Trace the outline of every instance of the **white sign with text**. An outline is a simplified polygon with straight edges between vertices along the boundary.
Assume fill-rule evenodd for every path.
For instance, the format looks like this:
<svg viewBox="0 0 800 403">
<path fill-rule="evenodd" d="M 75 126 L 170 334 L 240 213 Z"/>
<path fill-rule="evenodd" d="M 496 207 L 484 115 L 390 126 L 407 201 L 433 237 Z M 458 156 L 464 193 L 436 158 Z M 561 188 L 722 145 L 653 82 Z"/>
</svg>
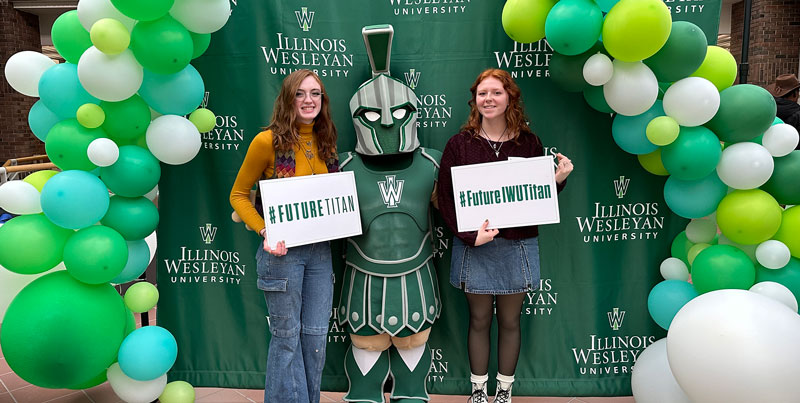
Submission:
<svg viewBox="0 0 800 403">
<path fill-rule="evenodd" d="M 528 158 L 516 158 L 505 161 L 451 167 L 458 232 L 474 231 L 479 229 L 486 219 L 490 220 L 488 228 L 505 228 L 558 223 L 560 218 L 553 161 L 553 156 Z"/>
</svg>

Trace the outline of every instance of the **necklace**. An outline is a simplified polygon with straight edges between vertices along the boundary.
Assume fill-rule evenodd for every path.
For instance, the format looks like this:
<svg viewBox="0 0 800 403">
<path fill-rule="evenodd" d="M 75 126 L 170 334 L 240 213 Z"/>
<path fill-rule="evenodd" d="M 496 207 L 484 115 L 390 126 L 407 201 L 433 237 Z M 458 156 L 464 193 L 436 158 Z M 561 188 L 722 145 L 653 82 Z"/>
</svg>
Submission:
<svg viewBox="0 0 800 403">
<path fill-rule="evenodd" d="M 487 142 L 494 152 L 497 158 L 499 156 L 500 150 L 504 143 L 502 140 L 507 130 L 507 125 L 501 134 L 496 143 L 491 141 L 488 134 L 481 125 L 481 130 L 484 134 Z"/>
<path fill-rule="evenodd" d="M 303 147 L 304 155 L 313 175 L 315 175 L 315 171 L 312 162 L 311 164 L 311 159 L 314 158 L 314 154 L 312 151 L 312 141 L 308 139 Z"/>
</svg>

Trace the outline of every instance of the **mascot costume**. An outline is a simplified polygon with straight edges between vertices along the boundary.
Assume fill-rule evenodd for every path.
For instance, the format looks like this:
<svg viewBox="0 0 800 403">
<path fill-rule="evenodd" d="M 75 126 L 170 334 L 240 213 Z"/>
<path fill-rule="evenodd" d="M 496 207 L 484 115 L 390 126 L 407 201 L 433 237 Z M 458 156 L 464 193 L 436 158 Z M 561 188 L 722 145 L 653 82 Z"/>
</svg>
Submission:
<svg viewBox="0 0 800 403">
<path fill-rule="evenodd" d="M 393 379 L 391 403 L 429 402 L 426 383 L 431 364 L 431 352 L 427 345 L 431 326 L 440 314 L 441 304 L 435 270 L 432 259 L 433 249 L 430 212 L 441 152 L 420 147 L 417 135 L 417 98 L 412 89 L 399 80 L 390 76 L 389 67 L 393 29 L 390 25 L 366 26 L 362 31 L 372 71 L 372 78 L 361 85 L 349 102 L 357 141 L 355 153 L 349 152 L 340 155 L 341 171 L 354 171 L 359 201 L 363 234 L 346 240 L 346 265 L 338 311 L 339 322 L 349 330 L 352 344 L 345 355 L 345 369 L 350 385 L 344 401 L 384 403 L 384 384 L 390 375 Z"/>
</svg>

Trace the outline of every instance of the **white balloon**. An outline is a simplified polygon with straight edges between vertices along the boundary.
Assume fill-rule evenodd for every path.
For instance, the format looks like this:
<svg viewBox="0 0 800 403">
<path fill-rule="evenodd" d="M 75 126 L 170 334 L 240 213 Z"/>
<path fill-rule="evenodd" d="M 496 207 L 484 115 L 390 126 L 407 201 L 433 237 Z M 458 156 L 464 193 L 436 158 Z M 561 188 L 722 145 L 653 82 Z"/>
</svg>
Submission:
<svg viewBox="0 0 800 403">
<path fill-rule="evenodd" d="M 785 305 L 794 312 L 798 312 L 798 303 L 796 298 L 792 292 L 785 286 L 779 283 L 770 281 L 763 281 L 753 285 L 749 290 L 756 293 L 769 297 Z"/>
<path fill-rule="evenodd" d="M 758 245 L 745 245 L 737 243 L 727 238 L 724 234 L 720 234 L 718 240 L 718 244 L 723 245 L 730 245 L 735 247 L 745 252 L 753 263 L 757 263 L 757 260 L 755 256 L 755 251 Z"/>
<path fill-rule="evenodd" d="M 37 214 L 42 212 L 40 200 L 40 192 L 32 185 L 21 180 L 13 180 L 0 185 L 0 207 L 10 213 L 18 215 L 33 214 Z"/>
<path fill-rule="evenodd" d="M 163 391 L 167 383 L 167 375 L 165 374 L 153 380 L 147 381 L 139 381 L 131 378 L 124 374 L 120 368 L 119 363 L 116 362 L 107 369 L 107 375 L 108 381 L 112 388 L 119 398 L 128 403 L 148 403 L 157 399 Z"/>
<path fill-rule="evenodd" d="M 694 243 L 710 243 L 717 234 L 717 228 L 716 221 L 708 218 L 703 218 L 699 219 L 693 219 L 687 224 L 686 231 L 686 235 L 689 240 Z"/>
<path fill-rule="evenodd" d="M 753 189 L 762 185 L 768 181 L 774 170 L 774 161 L 769 151 L 760 144 L 749 142 L 741 142 L 730 145 L 723 150 L 720 160 L 716 168 L 718 174 L 723 183 L 735 189 Z"/>
<path fill-rule="evenodd" d="M 188 120 L 180 116 L 172 115 L 164 115 L 153 120 L 146 130 L 146 142 L 149 149 L 157 159 L 167 164 L 178 165 L 188 162 L 196 156 L 202 146 L 202 142 L 200 134 L 196 126 Z"/>
<path fill-rule="evenodd" d="M 602 53 L 598 53 L 588 58 L 583 68 L 583 77 L 590 85 L 597 86 L 606 84 L 612 77 L 614 70 L 613 63 L 609 57 Z"/>
<path fill-rule="evenodd" d="M 770 269 L 781 269 L 789 263 L 791 256 L 791 252 L 787 245 L 780 241 L 776 240 L 767 240 L 757 246 L 755 253 L 758 263 L 764 267 Z"/>
<path fill-rule="evenodd" d="M 649 346 L 639 355 L 632 370 L 631 385 L 634 398 L 637 403 L 692 403 L 678 384 L 670 369 L 667 357 L 667 338 L 662 338 Z"/>
<path fill-rule="evenodd" d="M 665 280 L 673 280 L 688 281 L 689 277 L 689 272 L 685 263 L 679 259 L 674 257 L 670 257 L 661 262 L 660 268 L 660 273 Z"/>
<path fill-rule="evenodd" d="M 720 95 L 715 85 L 705 78 L 697 77 L 689 77 L 680 80 L 671 85 L 666 91 L 663 98 L 663 105 L 665 113 L 677 121 L 681 126 L 692 127 L 707 123 L 718 111 L 720 104 Z"/>
<path fill-rule="evenodd" d="M 176 0 L 169 12 L 171 16 L 184 25 L 186 29 L 195 33 L 203 34 L 215 32 L 224 26 L 231 14 L 231 10 L 229 0 Z"/>
<path fill-rule="evenodd" d="M 117 160 L 119 156 L 119 149 L 115 142 L 107 138 L 99 138 L 92 141 L 88 146 L 87 153 L 89 160 L 94 164 L 100 167 L 106 167 L 114 164 Z"/>
<path fill-rule="evenodd" d="M 77 7 L 78 18 L 84 28 L 89 32 L 94 23 L 103 18 L 112 18 L 122 22 L 127 29 L 131 31 L 136 21 L 126 16 L 114 7 L 110 0 L 79 0 Z"/>
<path fill-rule="evenodd" d="M 143 81 L 143 68 L 136 60 L 131 50 L 127 49 L 116 55 L 107 55 L 93 46 L 85 50 L 78 63 L 78 77 L 82 86 L 92 95 L 102 100 L 113 102 L 118 102 L 129 98 L 138 91 Z"/>
<path fill-rule="evenodd" d="M 795 402 L 800 394 L 800 383 L 796 380 L 800 370 L 800 316 L 775 300 L 753 292 L 742 290 L 726 289 L 705 293 L 688 302 L 676 315 L 671 323 L 667 338 L 667 354 L 671 370 L 682 389 L 693 402 L 711 403 Z"/>
<path fill-rule="evenodd" d="M 771 126 L 765 133 L 762 139 L 762 145 L 775 157 L 782 157 L 794 151 L 800 141 L 800 137 L 796 128 L 788 124 L 782 123 Z"/>
<path fill-rule="evenodd" d="M 16 91 L 24 95 L 35 97 L 39 97 L 38 87 L 39 81 L 43 73 L 48 69 L 56 64 L 53 60 L 39 52 L 29 51 L 24 51 L 13 54 L 7 61 L 4 72 L 7 81 Z"/>
<path fill-rule="evenodd" d="M 656 77 L 649 68 L 641 62 L 625 62 L 613 60 L 613 76 L 603 87 L 604 96 L 609 106 L 617 113 L 627 116 L 635 116 L 643 113 L 652 107 L 657 99 L 658 91 L 658 83 Z"/>
</svg>

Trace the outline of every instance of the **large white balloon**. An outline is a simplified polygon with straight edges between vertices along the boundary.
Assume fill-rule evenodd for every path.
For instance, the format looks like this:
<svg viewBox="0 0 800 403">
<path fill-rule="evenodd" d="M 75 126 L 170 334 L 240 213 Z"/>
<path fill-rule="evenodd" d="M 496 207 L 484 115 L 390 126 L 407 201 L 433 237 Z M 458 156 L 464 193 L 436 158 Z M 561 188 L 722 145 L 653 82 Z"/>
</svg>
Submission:
<svg viewBox="0 0 800 403">
<path fill-rule="evenodd" d="M 33 214 L 37 214 L 42 212 L 40 200 L 40 193 L 32 184 L 19 180 L 13 180 L 0 185 L 0 207 L 10 213 L 18 215 Z"/>
<path fill-rule="evenodd" d="M 800 384 L 797 380 L 800 368 L 800 316 L 775 300 L 753 292 L 742 290 L 724 289 L 703 294 L 687 303 L 677 314 L 671 323 L 667 338 L 667 353 L 670 367 L 678 383 L 692 401 L 708 403 L 796 402 L 800 393 Z"/>
<path fill-rule="evenodd" d="M 665 113 L 677 121 L 681 126 L 692 127 L 707 123 L 718 111 L 720 104 L 720 95 L 716 86 L 705 78 L 697 77 L 689 77 L 680 80 L 671 85 L 666 91 L 663 98 L 663 105 Z"/>
<path fill-rule="evenodd" d="M 689 272 L 685 263 L 679 259 L 674 257 L 670 257 L 661 262 L 660 269 L 660 273 L 665 280 L 673 280 L 688 281 L 689 277 Z"/>
<path fill-rule="evenodd" d="M 655 103 L 658 93 L 658 82 L 652 71 L 643 62 L 624 62 L 614 59 L 613 64 L 614 71 L 612 77 L 603 87 L 604 96 L 609 106 L 617 113 L 627 116 L 635 116 L 643 113 L 651 108 Z"/>
<path fill-rule="evenodd" d="M 602 53 L 598 53 L 588 58 L 583 68 L 583 77 L 590 85 L 597 86 L 604 85 L 612 78 L 614 70 L 612 61 L 609 57 Z"/>
<path fill-rule="evenodd" d="M 25 95 L 35 97 L 39 96 L 38 86 L 40 78 L 46 70 L 55 65 L 54 61 L 41 53 L 32 51 L 23 51 L 14 54 L 7 60 L 4 72 L 7 81 L 16 91 Z"/>
<path fill-rule="evenodd" d="M 762 139 L 762 145 L 775 157 L 782 157 L 794 151 L 800 141 L 800 137 L 796 128 L 788 124 L 782 123 L 771 126 L 765 133 Z"/>
<path fill-rule="evenodd" d="M 110 0 L 79 0 L 77 7 L 78 17 L 83 27 L 89 32 L 94 23 L 103 18 L 112 18 L 122 22 L 129 31 L 131 31 L 136 21 L 123 14 L 114 7 Z"/>
<path fill-rule="evenodd" d="M 82 86 L 92 95 L 102 100 L 113 102 L 118 102 L 129 98 L 139 90 L 143 81 L 143 68 L 136 60 L 131 50 L 127 49 L 116 55 L 107 55 L 93 46 L 84 52 L 78 63 L 78 77 Z"/>
<path fill-rule="evenodd" d="M 169 12 L 171 16 L 181 23 L 188 30 L 197 33 L 202 34 L 215 32 L 224 26 L 231 14 L 231 10 L 229 0 L 176 0 Z"/>
<path fill-rule="evenodd" d="M 768 269 L 781 269 L 789 263 L 791 256 L 790 250 L 786 244 L 777 240 L 767 240 L 758 245 L 755 252 L 755 255 L 759 264 Z"/>
<path fill-rule="evenodd" d="M 718 175 L 722 182 L 731 187 L 737 189 L 753 189 L 762 185 L 768 181 L 774 170 L 774 161 L 769 151 L 760 144 L 749 142 L 743 142 L 730 145 L 723 150 L 720 160 L 716 168 Z"/>
<path fill-rule="evenodd" d="M 794 312 L 797 312 L 798 308 L 798 303 L 796 298 L 792 292 L 785 286 L 779 283 L 770 281 L 763 281 L 753 285 L 750 289 L 750 291 L 760 294 L 773 299 L 785 305 Z"/>
<path fill-rule="evenodd" d="M 87 153 L 89 160 L 94 164 L 100 167 L 106 167 L 114 164 L 117 160 L 119 156 L 119 149 L 115 142 L 107 138 L 99 138 L 92 141 L 88 146 Z"/>
<path fill-rule="evenodd" d="M 641 353 L 637 359 L 632 371 L 631 382 L 632 390 L 636 403 L 692 403 L 678 384 L 670 369 L 667 357 L 667 338 L 662 338 L 649 346 Z"/>
<path fill-rule="evenodd" d="M 180 116 L 172 115 L 164 115 L 153 120 L 146 130 L 146 142 L 149 149 L 157 159 L 168 164 L 179 165 L 190 161 L 196 156 L 202 145 L 201 135 L 195 125 L 188 120 Z"/>
<path fill-rule="evenodd" d="M 128 403 L 148 403 L 157 399 L 163 391 L 167 383 L 167 375 L 165 374 L 153 380 L 147 381 L 139 381 L 131 378 L 124 374 L 119 365 L 120 364 L 116 362 L 107 369 L 107 375 L 108 381 L 112 388 L 119 398 Z"/>
</svg>

